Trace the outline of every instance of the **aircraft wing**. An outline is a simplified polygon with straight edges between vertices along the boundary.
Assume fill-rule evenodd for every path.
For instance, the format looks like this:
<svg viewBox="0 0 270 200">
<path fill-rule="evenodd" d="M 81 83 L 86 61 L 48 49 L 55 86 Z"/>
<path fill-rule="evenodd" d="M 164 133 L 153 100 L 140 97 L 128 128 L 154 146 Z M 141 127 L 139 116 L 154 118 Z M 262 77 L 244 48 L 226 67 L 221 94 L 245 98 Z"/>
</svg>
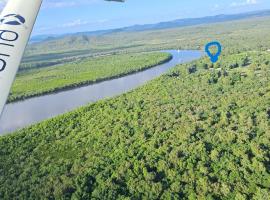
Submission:
<svg viewBox="0 0 270 200">
<path fill-rule="evenodd" d="M 6 6 L 2 12 L 0 16 L 0 115 L 2 112 L 5 104 L 11 87 L 19 66 L 26 46 L 29 38 L 32 31 L 33 26 L 41 4 L 42 0 L 9 0 Z"/>
<path fill-rule="evenodd" d="M 31 33 L 37 16 L 42 2 L 42 0 L 9 0 L 6 6 L 2 12 L 0 16 L 0 116 L 1 116 L 13 82 L 19 67 L 23 54 Z M 110 1 L 124 2 L 124 0 L 105 0 Z"/>
</svg>

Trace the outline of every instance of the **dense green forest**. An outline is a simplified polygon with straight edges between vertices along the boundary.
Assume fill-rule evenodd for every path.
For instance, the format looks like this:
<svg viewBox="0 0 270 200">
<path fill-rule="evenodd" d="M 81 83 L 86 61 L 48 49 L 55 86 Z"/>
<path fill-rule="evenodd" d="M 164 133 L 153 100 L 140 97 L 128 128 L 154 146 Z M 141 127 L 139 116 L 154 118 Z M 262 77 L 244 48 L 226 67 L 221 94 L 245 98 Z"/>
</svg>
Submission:
<svg viewBox="0 0 270 200">
<path fill-rule="evenodd" d="M 237 21 L 161 30 L 121 33 L 98 36 L 71 36 L 29 45 L 8 101 L 13 101 L 123 75 L 154 66 L 171 58 L 169 54 L 161 53 L 136 53 L 164 49 L 202 49 L 207 42 L 217 40 L 223 44 L 223 53 L 218 63 L 214 64 L 210 63 L 208 57 L 187 64 L 179 65 L 166 74 L 135 90 L 111 99 L 103 100 L 5 136 L 0 136 L 0 199 L 112 199 L 167 199 L 211 199 L 264 200 L 269 199 L 270 193 L 270 54 L 270 17 L 259 17 Z"/>
<path fill-rule="evenodd" d="M 96 37 L 83 35 L 73 36 L 69 36 L 57 39 L 29 45 L 27 49 L 26 55 L 24 60 L 24 64 L 30 64 L 34 65 L 35 62 L 44 60 L 44 56 L 50 61 L 56 60 L 65 57 L 70 57 L 85 54 L 94 54 L 100 52 L 137 52 L 161 49 L 203 49 L 206 43 L 212 40 L 218 40 L 226 47 L 225 51 L 236 52 L 240 49 L 245 50 L 266 50 L 270 45 L 269 28 L 270 30 L 270 17 L 259 17 L 249 19 L 212 24 L 207 24 L 187 27 L 149 31 L 117 33 L 114 33 Z M 32 59 L 35 54 L 35 60 Z"/>
<path fill-rule="evenodd" d="M 154 52 L 152 53 L 138 53 L 117 55 L 103 56 L 76 61 L 69 63 L 51 67 L 34 69 L 22 72 L 17 76 L 12 88 L 11 94 L 9 96 L 9 102 L 20 100 L 27 98 L 70 88 L 73 88 L 84 85 L 98 82 L 104 80 L 122 76 L 149 68 L 168 61 L 172 58 L 169 53 Z"/>
<path fill-rule="evenodd" d="M 206 57 L 191 63 L 178 66 L 166 74 L 144 86 L 116 98 L 100 101 L 64 115 L 52 119 L 0 138 L 0 199 L 162 199 L 246 199 L 267 200 L 270 195 L 270 103 L 270 53 L 261 51 L 248 51 L 240 53 L 223 55 L 218 63 L 212 65 Z"/>
<path fill-rule="evenodd" d="M 33 43 L 28 46 L 25 56 L 19 70 L 24 70 L 43 67 L 49 67 L 53 65 L 65 63 L 72 61 L 102 54 L 123 53 L 130 53 L 163 49 L 203 49 L 205 44 L 206 43 L 212 40 L 219 40 L 224 46 L 229 47 L 224 50 L 237 53 L 239 49 L 250 50 L 266 50 L 270 45 L 270 36 L 269 32 L 270 26 L 270 17 L 259 17 L 248 19 L 221 23 L 200 25 L 187 27 L 149 31 L 116 33 L 98 36 L 77 35 L 73 36 L 68 36 L 57 39 L 45 41 L 40 43 Z M 249 44 L 245 42 L 249 40 Z"/>
</svg>

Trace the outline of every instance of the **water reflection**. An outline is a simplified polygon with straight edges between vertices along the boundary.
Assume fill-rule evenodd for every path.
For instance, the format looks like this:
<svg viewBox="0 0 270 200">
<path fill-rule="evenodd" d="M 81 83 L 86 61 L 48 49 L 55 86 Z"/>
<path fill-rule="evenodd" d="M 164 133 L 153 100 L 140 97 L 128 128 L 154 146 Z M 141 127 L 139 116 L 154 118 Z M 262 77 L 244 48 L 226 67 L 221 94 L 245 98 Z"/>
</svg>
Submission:
<svg viewBox="0 0 270 200">
<path fill-rule="evenodd" d="M 67 112 L 76 108 L 98 100 L 115 96 L 124 93 L 144 84 L 148 81 L 163 74 L 169 69 L 180 63 L 188 62 L 200 58 L 203 54 L 199 51 L 185 51 L 169 50 L 168 52 L 172 54 L 173 58 L 171 61 L 153 68 L 134 74 L 119 78 L 102 82 L 100 83 L 71 90 L 54 94 L 38 97 L 15 103 L 9 104 L 6 106 L 0 121 L 0 134 L 4 134 L 50 118 Z"/>
</svg>

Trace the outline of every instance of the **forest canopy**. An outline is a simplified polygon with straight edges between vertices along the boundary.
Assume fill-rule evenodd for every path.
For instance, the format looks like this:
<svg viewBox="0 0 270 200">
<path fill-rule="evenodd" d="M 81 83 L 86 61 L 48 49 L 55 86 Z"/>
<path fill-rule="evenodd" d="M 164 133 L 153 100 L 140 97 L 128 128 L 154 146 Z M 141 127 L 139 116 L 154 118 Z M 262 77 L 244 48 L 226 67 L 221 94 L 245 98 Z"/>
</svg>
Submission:
<svg viewBox="0 0 270 200">
<path fill-rule="evenodd" d="M 36 96 L 40 96 L 46 94 L 73 88 L 85 85 L 92 84 L 102 81 L 119 77 L 150 68 L 168 61 L 172 58 L 170 54 L 163 52 L 152 52 L 148 53 L 136 53 L 117 55 L 110 55 L 84 59 L 63 64 L 48 67 L 36 68 L 20 72 L 17 76 L 8 99 L 9 102 L 12 102 Z"/>
<path fill-rule="evenodd" d="M 0 199 L 268 199 L 270 192 L 270 89 L 269 81 L 270 73 L 270 54 L 262 51 L 247 52 L 223 55 L 221 61 L 214 65 L 206 58 L 187 64 L 179 65 L 168 73 L 144 86 L 115 98 L 98 102 L 49 120 L 0 138 Z"/>
</svg>

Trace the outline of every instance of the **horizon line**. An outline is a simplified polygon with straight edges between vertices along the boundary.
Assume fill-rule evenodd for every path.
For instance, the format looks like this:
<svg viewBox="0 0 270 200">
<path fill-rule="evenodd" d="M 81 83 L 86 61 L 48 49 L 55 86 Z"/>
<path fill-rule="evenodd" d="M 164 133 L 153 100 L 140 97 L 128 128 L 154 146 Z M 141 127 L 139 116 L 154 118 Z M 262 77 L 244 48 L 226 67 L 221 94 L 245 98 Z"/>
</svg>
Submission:
<svg viewBox="0 0 270 200">
<path fill-rule="evenodd" d="M 200 17 L 193 17 L 181 18 L 177 18 L 170 20 L 162 21 L 154 23 L 138 24 L 134 24 L 126 26 L 122 26 L 114 28 L 108 29 L 99 29 L 87 31 L 68 32 L 64 33 L 54 34 L 39 34 L 33 35 L 32 34 L 31 39 L 34 37 L 49 36 L 54 36 L 58 37 L 61 36 L 77 34 L 90 33 L 106 31 L 121 29 L 129 28 L 132 27 L 137 26 L 156 25 L 158 24 L 171 22 L 179 20 L 185 20 L 200 19 L 210 17 L 225 16 L 229 16 L 245 14 L 250 14 L 255 13 L 269 11 L 270 13 L 270 8 L 266 9 L 261 9 L 252 11 L 242 12 L 228 14 L 220 13 L 222 14 L 211 15 L 207 15 Z"/>
</svg>

